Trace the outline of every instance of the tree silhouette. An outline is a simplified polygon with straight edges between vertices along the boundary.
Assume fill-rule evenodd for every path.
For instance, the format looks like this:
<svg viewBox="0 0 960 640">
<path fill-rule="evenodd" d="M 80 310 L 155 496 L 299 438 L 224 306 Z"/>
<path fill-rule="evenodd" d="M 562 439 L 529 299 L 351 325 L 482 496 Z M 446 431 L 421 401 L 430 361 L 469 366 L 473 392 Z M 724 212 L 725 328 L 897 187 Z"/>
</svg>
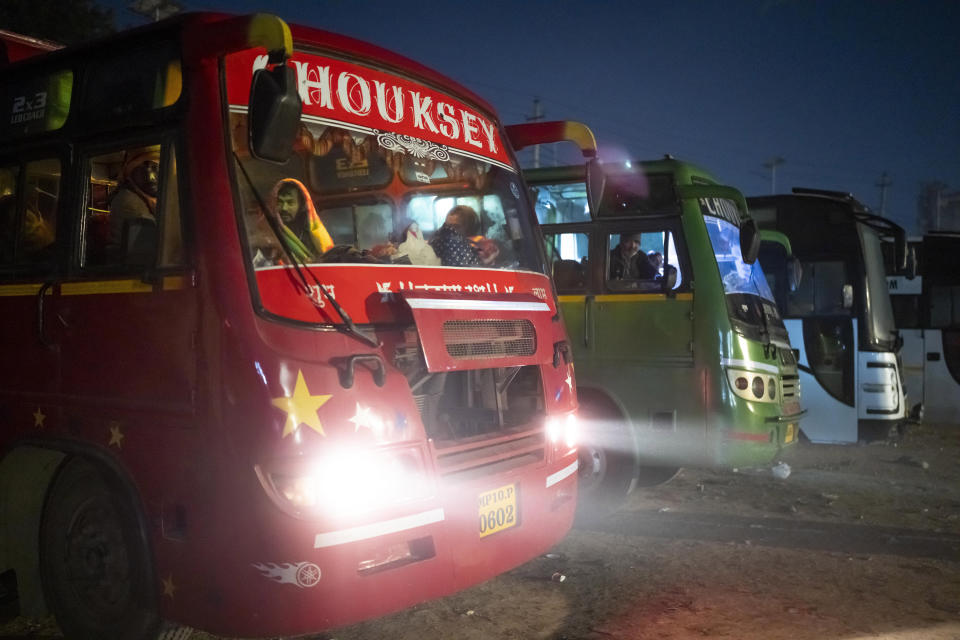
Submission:
<svg viewBox="0 0 960 640">
<path fill-rule="evenodd" d="M 42 39 L 51 40 L 65 45 L 74 44 L 112 33 L 116 30 L 112 9 L 104 9 L 93 0 L 1 0 L 0 5 L 0 29 L 7 30 Z"/>
</svg>

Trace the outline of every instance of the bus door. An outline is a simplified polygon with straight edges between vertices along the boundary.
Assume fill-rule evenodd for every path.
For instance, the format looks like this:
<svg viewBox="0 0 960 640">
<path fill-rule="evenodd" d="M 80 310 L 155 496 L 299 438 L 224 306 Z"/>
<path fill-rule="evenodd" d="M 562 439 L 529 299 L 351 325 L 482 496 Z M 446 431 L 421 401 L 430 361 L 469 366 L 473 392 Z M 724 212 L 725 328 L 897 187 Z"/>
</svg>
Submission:
<svg viewBox="0 0 960 640">
<path fill-rule="evenodd" d="M 175 146 L 171 140 L 158 138 L 86 149 L 80 151 L 78 179 L 83 181 L 85 196 L 79 259 L 75 275 L 62 284 L 58 312 L 62 319 L 63 385 L 80 404 L 109 407 L 101 419 L 110 424 L 110 444 L 122 443 L 122 432 L 134 411 L 149 416 L 154 423 L 173 417 L 179 423 L 191 410 L 197 382 L 198 308 L 194 278 L 185 266 Z"/>
<path fill-rule="evenodd" d="M 694 410 L 697 403 L 691 401 L 700 387 L 694 372 L 693 298 L 689 265 L 682 241 L 680 218 L 658 219 L 641 222 L 612 222 L 598 227 L 592 260 L 599 272 L 597 294 L 587 302 L 585 332 L 598 362 L 605 364 L 594 378 L 602 388 L 623 389 L 623 380 L 630 380 L 634 390 L 620 397 L 639 430 L 640 451 L 648 464 L 689 459 L 702 451 L 704 435 L 702 413 Z"/>
<path fill-rule="evenodd" d="M 60 354 L 55 342 L 57 324 L 54 303 L 59 277 L 60 240 L 70 225 L 58 225 L 61 185 L 65 157 L 55 150 L 19 153 L 18 157 L 0 161 L 0 315 L 3 319 L 5 343 L 5 373 L 0 379 L 0 413 L 10 425 L 27 433 L 52 427 L 58 422 L 58 405 L 56 397 L 60 390 Z"/>
<path fill-rule="evenodd" d="M 926 420 L 935 423 L 960 423 L 960 275 L 956 267 L 956 257 L 960 247 L 960 235 L 932 234 L 924 237 L 922 263 L 924 298 L 926 302 L 928 316 L 924 333 L 923 357 L 924 363 L 924 407 Z"/>
</svg>

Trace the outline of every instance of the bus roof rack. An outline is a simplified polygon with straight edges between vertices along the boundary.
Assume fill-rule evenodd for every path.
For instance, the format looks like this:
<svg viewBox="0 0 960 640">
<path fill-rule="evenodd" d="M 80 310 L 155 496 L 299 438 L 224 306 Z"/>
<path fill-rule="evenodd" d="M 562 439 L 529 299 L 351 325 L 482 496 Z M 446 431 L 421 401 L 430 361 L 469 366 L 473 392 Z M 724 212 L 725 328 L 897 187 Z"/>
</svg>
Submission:
<svg viewBox="0 0 960 640">
<path fill-rule="evenodd" d="M 798 187 L 794 187 L 791 193 L 802 195 L 817 195 L 849 200 L 855 200 L 852 193 L 848 192 L 810 188 Z"/>
</svg>

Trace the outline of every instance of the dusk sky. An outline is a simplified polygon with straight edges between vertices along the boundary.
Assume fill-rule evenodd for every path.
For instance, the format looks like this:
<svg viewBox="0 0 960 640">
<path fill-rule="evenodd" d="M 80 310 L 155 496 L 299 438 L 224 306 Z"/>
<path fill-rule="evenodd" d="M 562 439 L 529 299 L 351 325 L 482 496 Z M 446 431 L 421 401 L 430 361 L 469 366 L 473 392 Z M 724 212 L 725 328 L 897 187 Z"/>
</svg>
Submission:
<svg viewBox="0 0 960 640">
<path fill-rule="evenodd" d="M 802 186 L 848 191 L 876 210 L 880 206 L 880 177 L 885 170 L 892 184 L 886 190 L 886 214 L 913 231 L 920 182 L 940 180 L 953 192 L 960 188 L 960 1 L 824 1 L 793 0 L 638 2 L 580 1 L 388 2 L 296 0 L 180 0 L 188 10 L 212 9 L 238 13 L 269 11 L 287 20 L 355 36 L 401 53 L 449 75 L 492 103 L 506 125 L 532 116 L 534 96 L 539 98 L 546 119 L 575 119 L 589 124 L 597 136 L 604 159 L 653 159 L 667 153 L 700 165 L 749 196 L 771 192 L 771 171 L 763 165 L 778 156 L 785 161 L 776 168 L 776 191 Z M 111 1 L 121 25 L 137 21 L 120 0 Z M 542 150 L 541 164 L 554 163 L 552 149 Z M 560 162 L 575 157 L 560 153 Z"/>
</svg>

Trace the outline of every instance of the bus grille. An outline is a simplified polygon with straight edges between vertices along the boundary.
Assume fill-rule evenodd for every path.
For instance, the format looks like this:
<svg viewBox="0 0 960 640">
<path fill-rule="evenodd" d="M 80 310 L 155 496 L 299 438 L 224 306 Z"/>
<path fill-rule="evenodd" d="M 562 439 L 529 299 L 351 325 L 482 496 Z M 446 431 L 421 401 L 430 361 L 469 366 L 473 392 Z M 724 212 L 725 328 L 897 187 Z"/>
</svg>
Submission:
<svg viewBox="0 0 960 640">
<path fill-rule="evenodd" d="M 439 447 L 434 451 L 439 473 L 444 477 L 466 480 L 504 472 L 511 469 L 542 462 L 545 455 L 545 439 L 543 431 L 533 432 L 525 431 L 505 434 L 496 438 L 477 439 L 471 442 L 461 442 L 448 446 Z"/>
<path fill-rule="evenodd" d="M 791 403 L 800 401 L 800 383 L 798 375 L 782 375 L 781 381 L 782 386 L 781 397 L 783 403 Z"/>
<path fill-rule="evenodd" d="M 536 334 L 533 323 L 525 318 L 517 320 L 452 320 L 444 322 L 442 333 L 447 352 L 454 359 L 472 360 L 498 358 L 513 356 L 532 356 L 537 350 Z"/>
<path fill-rule="evenodd" d="M 787 348 L 781 348 L 779 351 L 780 359 L 781 363 L 786 366 L 793 366 L 797 365 L 797 360 L 795 352 L 791 349 Z"/>
</svg>

